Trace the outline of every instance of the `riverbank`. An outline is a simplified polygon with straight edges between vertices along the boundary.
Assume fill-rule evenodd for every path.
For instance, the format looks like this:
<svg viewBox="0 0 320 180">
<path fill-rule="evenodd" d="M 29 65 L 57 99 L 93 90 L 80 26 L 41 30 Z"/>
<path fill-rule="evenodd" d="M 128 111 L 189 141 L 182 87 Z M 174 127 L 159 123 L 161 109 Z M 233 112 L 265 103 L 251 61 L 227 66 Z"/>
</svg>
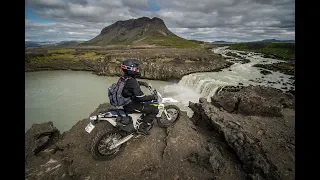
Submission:
<svg viewBox="0 0 320 180">
<path fill-rule="evenodd" d="M 137 58 L 143 61 L 141 74 L 141 78 L 145 79 L 162 80 L 180 79 L 185 75 L 197 72 L 215 72 L 228 67 L 232 65 L 232 62 L 228 62 L 221 56 L 204 49 L 190 49 L 168 48 L 135 49 L 118 49 L 88 48 L 73 48 L 55 49 L 36 48 L 32 49 L 27 49 L 25 57 L 25 72 L 49 70 L 76 70 L 91 71 L 97 75 L 110 76 L 119 76 L 123 73 L 120 67 L 121 61 L 127 58 Z"/>
<path fill-rule="evenodd" d="M 295 73 L 295 63 L 293 62 L 278 62 L 280 63 L 264 64 L 256 64 L 252 66 L 262 68 L 273 71 L 277 71 L 288 75 L 293 75 L 294 77 Z"/>
<path fill-rule="evenodd" d="M 245 43 L 239 43 L 233 44 L 229 46 L 229 49 L 234 50 L 246 51 L 251 52 L 262 53 L 264 58 L 270 58 L 283 60 L 287 60 L 294 61 L 295 59 L 295 43 L 289 43 L 269 42 L 249 42 Z"/>
<path fill-rule="evenodd" d="M 96 129 L 90 135 L 83 130 L 89 122 L 88 118 L 79 121 L 69 130 L 61 134 L 52 122 L 35 124 L 26 132 L 25 141 L 26 155 L 26 168 L 25 175 L 27 179 L 112 179 L 195 179 L 216 179 L 220 180 L 227 179 L 238 179 L 242 180 L 249 179 L 283 179 L 287 180 L 295 179 L 295 146 L 294 141 L 295 137 L 294 128 L 295 130 L 294 96 L 271 88 L 256 86 L 249 86 L 240 88 L 232 87 L 222 89 L 211 98 L 215 99 L 211 103 L 202 98 L 196 103 L 190 103 L 189 107 L 193 109 L 194 115 L 190 119 L 184 111 L 174 127 L 163 129 L 156 126 L 151 130 L 151 135 L 130 141 L 122 153 L 114 159 L 106 162 L 95 161 L 91 156 L 89 150 L 90 143 L 95 134 L 104 128 L 104 124 L 98 124 Z M 101 111 L 113 107 L 108 104 L 102 104 L 90 115 L 94 115 Z M 232 109 L 238 106 L 237 110 Z M 236 100 L 231 98 L 235 96 Z"/>
</svg>

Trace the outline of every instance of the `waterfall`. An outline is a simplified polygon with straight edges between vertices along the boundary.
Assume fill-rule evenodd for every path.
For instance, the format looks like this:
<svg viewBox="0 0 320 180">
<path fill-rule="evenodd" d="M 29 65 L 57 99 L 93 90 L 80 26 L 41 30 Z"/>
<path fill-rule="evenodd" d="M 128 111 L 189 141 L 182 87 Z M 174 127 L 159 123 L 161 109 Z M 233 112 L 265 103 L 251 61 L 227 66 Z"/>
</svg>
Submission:
<svg viewBox="0 0 320 180">
<path fill-rule="evenodd" d="M 178 100 L 181 108 L 191 112 L 187 107 L 190 101 L 193 102 L 198 102 L 200 97 L 204 97 L 209 101 L 211 101 L 211 97 L 215 95 L 216 92 L 221 90 L 224 86 L 229 85 L 236 86 L 240 83 L 245 86 L 250 85 L 258 85 L 267 86 L 279 89 L 285 91 L 285 89 L 294 88 L 294 84 L 292 84 L 294 80 L 290 79 L 292 76 L 288 75 L 278 72 L 272 72 L 272 74 L 264 75 L 260 73 L 260 68 L 253 67 L 254 64 L 266 64 L 278 62 L 282 62 L 279 60 L 261 57 L 259 54 L 249 53 L 245 56 L 240 54 L 236 51 L 227 49 L 222 47 L 214 50 L 215 53 L 222 54 L 224 57 L 227 52 L 233 52 L 251 61 L 244 64 L 237 62 L 231 66 L 218 72 L 207 72 L 195 73 L 183 76 L 179 83 L 166 86 L 164 92 L 165 94 Z"/>
<path fill-rule="evenodd" d="M 185 76 L 179 81 L 178 85 L 191 88 L 195 90 L 196 92 L 200 94 L 201 97 L 205 97 L 206 98 L 210 101 L 210 97 L 214 95 L 218 88 L 227 85 L 232 85 L 232 83 L 230 83 L 223 81 L 211 78 L 209 79 L 202 75 L 204 74 L 203 73 L 201 74 L 194 73 L 196 74 L 190 74 Z"/>
</svg>

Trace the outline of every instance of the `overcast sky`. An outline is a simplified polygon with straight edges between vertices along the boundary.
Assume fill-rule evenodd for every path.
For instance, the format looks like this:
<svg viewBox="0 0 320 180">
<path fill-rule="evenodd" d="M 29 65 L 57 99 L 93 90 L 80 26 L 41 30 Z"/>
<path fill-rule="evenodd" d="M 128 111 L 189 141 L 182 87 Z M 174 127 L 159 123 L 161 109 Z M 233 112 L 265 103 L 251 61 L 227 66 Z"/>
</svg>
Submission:
<svg viewBox="0 0 320 180">
<path fill-rule="evenodd" d="M 145 16 L 150 18 L 157 17 L 161 18 L 172 32 L 184 38 L 208 41 L 218 41 L 222 40 L 235 42 L 246 41 L 253 41 L 266 39 L 295 40 L 295 0 L 26 0 L 25 11 L 25 41 L 54 41 L 77 40 L 88 40 L 93 38 L 99 34 L 103 28 L 112 24 L 119 20 L 126 20 Z"/>
</svg>

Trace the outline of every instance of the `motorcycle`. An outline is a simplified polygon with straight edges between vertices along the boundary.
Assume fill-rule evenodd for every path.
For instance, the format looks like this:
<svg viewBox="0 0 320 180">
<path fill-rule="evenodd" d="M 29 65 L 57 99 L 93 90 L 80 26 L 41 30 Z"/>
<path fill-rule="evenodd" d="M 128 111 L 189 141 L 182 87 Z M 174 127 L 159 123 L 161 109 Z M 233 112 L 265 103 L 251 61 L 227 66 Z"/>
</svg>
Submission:
<svg viewBox="0 0 320 180">
<path fill-rule="evenodd" d="M 122 109 L 108 109 L 108 110 L 101 112 L 94 116 L 89 117 L 90 123 L 86 126 L 85 130 L 87 133 L 91 133 L 95 127 L 96 124 L 102 122 L 107 122 L 112 125 L 100 132 L 94 137 L 90 147 L 91 154 L 94 159 L 103 161 L 112 159 L 123 151 L 126 144 L 130 139 L 140 137 L 141 135 L 138 131 L 139 127 L 142 123 L 142 120 L 145 114 L 137 112 L 129 114 Z M 156 116 L 156 121 L 158 126 L 162 128 L 166 128 L 173 125 L 179 118 L 181 112 L 179 107 L 175 105 L 171 104 L 165 105 L 167 103 L 173 103 L 178 101 L 172 98 L 163 98 L 161 94 L 157 90 L 152 88 L 150 84 L 148 90 L 159 98 L 155 101 L 151 102 L 152 105 L 158 107 L 159 112 Z M 154 123 L 151 123 L 147 129 L 150 130 L 153 126 Z"/>
</svg>

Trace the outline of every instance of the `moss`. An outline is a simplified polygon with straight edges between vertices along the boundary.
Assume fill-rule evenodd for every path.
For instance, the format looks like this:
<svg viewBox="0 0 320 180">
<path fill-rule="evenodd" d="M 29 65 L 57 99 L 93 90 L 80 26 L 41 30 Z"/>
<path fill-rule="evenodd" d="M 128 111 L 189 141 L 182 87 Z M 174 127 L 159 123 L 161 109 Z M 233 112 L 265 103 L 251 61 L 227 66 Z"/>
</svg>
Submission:
<svg viewBox="0 0 320 180">
<path fill-rule="evenodd" d="M 78 59 L 90 59 L 94 60 L 104 57 L 104 55 L 97 55 L 96 52 L 86 52 L 86 53 L 76 57 Z"/>
<path fill-rule="evenodd" d="M 241 43 L 233 44 L 228 48 L 234 50 L 250 51 L 260 53 L 267 55 L 269 55 L 265 57 L 271 57 L 280 59 L 287 60 L 295 59 L 295 43 L 280 43 L 262 42 L 250 42 L 246 43 Z"/>
<path fill-rule="evenodd" d="M 188 40 L 181 38 L 177 36 L 154 36 L 145 39 L 139 43 L 141 43 L 152 44 L 162 46 L 176 48 L 201 48 L 201 46 L 199 42 L 191 41 L 193 40 Z"/>
<path fill-rule="evenodd" d="M 75 49 L 69 48 L 55 48 L 53 49 L 48 49 L 48 53 L 63 54 L 75 52 Z"/>
</svg>

